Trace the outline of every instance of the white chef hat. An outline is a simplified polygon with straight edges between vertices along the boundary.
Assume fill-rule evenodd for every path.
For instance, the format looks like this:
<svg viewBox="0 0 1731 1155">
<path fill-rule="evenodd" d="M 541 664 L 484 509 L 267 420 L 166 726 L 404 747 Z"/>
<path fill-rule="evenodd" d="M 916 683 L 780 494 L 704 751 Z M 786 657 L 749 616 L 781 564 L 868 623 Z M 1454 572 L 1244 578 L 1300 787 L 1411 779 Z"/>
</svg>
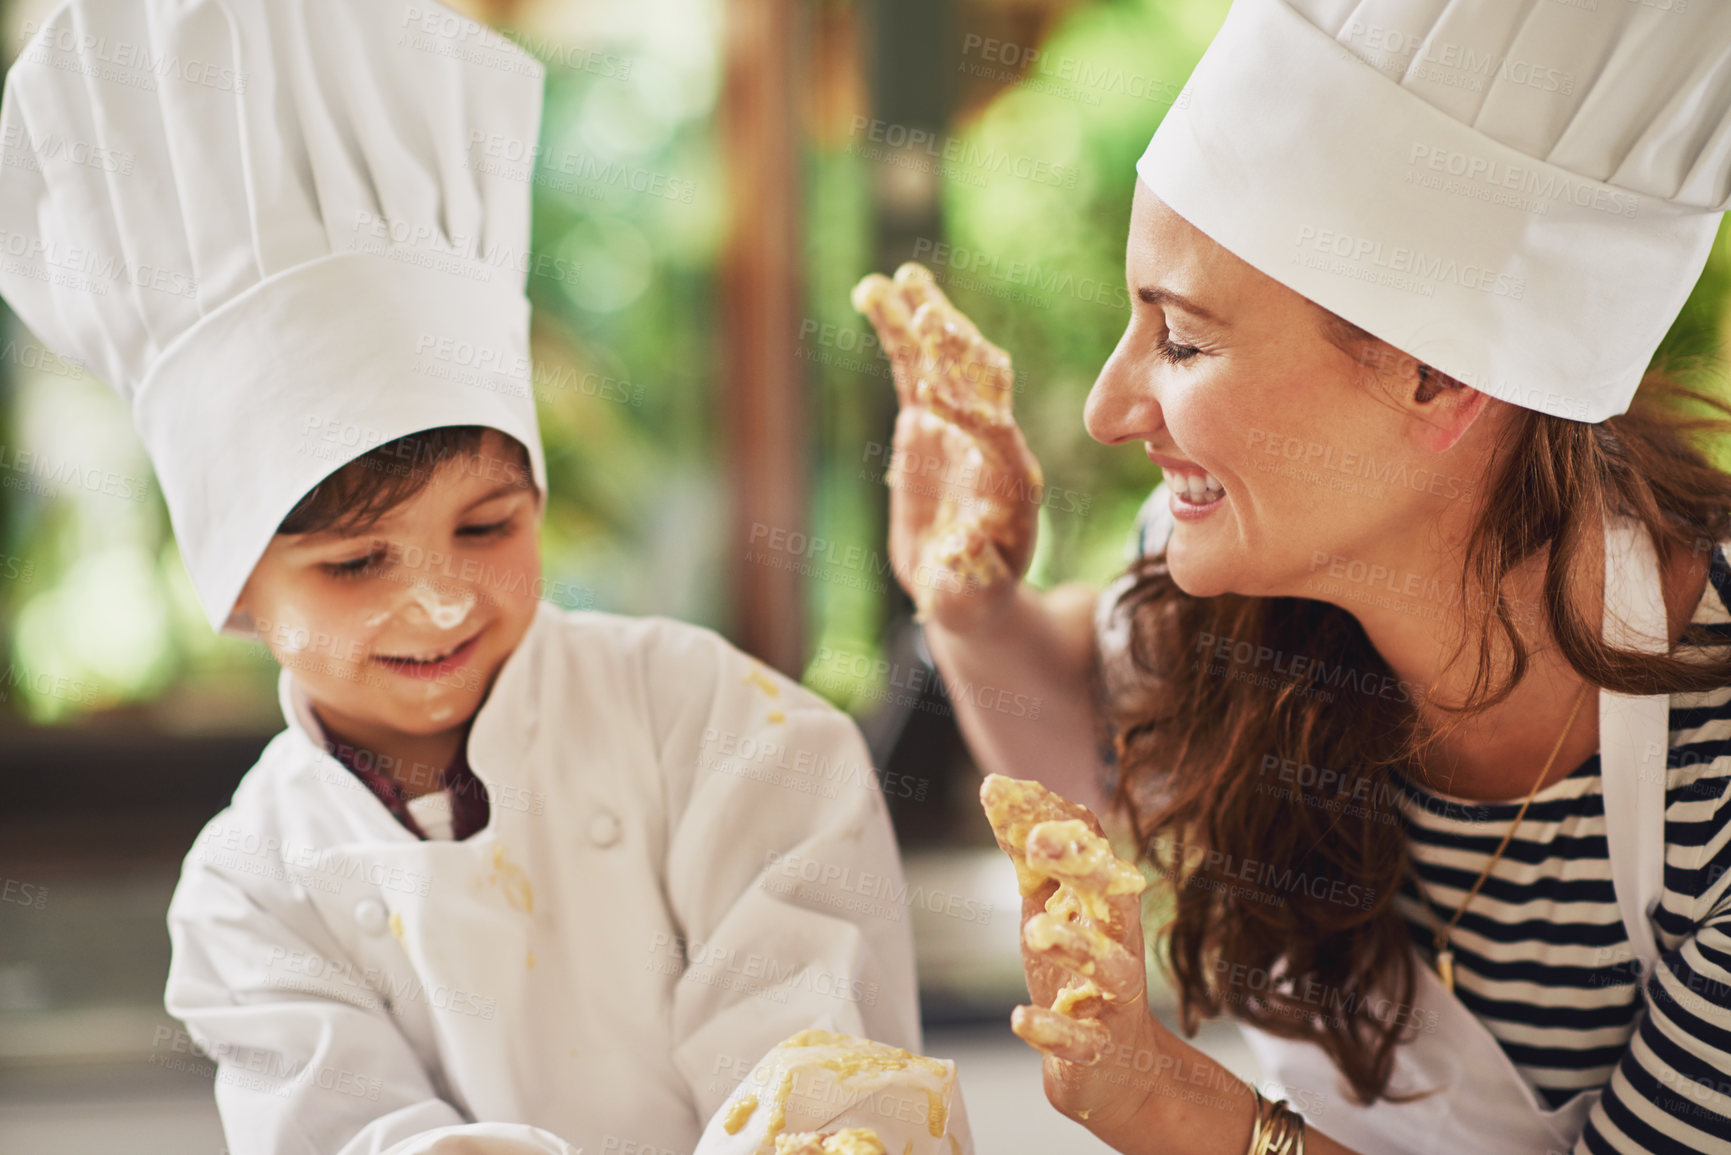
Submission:
<svg viewBox="0 0 1731 1155">
<path fill-rule="evenodd" d="M 545 470 L 530 382 L 526 285 L 530 211 L 528 173 L 489 158 L 533 154 L 542 109 L 542 65 L 498 34 L 429 0 L 67 0 L 33 35 L 6 77 L 0 119 L 0 294 L 48 347 L 81 359 L 127 400 L 158 477 L 184 559 L 213 628 L 223 629 L 243 585 L 282 519 L 312 487 L 349 460 L 406 434 L 446 425 L 486 425 L 526 445 L 535 482 L 545 490 Z"/>
<path fill-rule="evenodd" d="M 1731 2 L 1704 0 L 1235 0 L 1225 22 L 1136 166 L 1144 183 L 1171 208 L 1241 259 L 1415 358 L 1496 397 L 1542 412 L 1594 423 L 1627 410 L 1644 370 L 1703 268 L 1722 213 L 1731 205 Z"/>
</svg>

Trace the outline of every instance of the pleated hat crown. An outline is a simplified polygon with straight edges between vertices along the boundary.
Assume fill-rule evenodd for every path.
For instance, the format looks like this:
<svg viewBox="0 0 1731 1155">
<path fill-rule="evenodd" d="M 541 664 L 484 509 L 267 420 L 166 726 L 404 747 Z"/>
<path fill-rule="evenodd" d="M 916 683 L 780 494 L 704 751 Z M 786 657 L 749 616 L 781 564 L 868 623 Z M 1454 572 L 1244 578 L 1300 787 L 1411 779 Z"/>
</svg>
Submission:
<svg viewBox="0 0 1731 1155">
<path fill-rule="evenodd" d="M 522 441 L 544 492 L 545 468 L 530 385 L 528 271 L 530 172 L 495 158 L 533 156 L 542 111 L 542 65 L 498 34 L 429 0 L 67 0 L 35 31 L 6 77 L 0 122 L 7 163 L 0 169 L 0 295 L 49 348 L 83 362 L 128 401 L 166 500 L 181 551 L 211 625 L 222 630 L 245 581 L 283 518 L 311 488 L 349 460 L 405 434 L 444 425 L 490 425 Z"/>
<path fill-rule="evenodd" d="M 1699 277 L 1723 212 L 1731 205 L 1731 5 L 1715 0 L 1235 0 L 1223 26 L 1137 164 L 1142 181 L 1175 211 L 1243 260 L 1423 362 L 1507 402 L 1592 423 L 1626 411 L 1655 350 Z"/>
</svg>

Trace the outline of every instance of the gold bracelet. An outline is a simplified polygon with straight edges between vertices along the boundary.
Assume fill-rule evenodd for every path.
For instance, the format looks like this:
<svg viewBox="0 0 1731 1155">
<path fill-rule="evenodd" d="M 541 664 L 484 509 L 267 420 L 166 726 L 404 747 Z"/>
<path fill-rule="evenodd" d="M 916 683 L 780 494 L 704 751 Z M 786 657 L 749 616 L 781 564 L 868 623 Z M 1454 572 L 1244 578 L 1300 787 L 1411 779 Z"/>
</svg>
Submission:
<svg viewBox="0 0 1731 1155">
<path fill-rule="evenodd" d="M 1266 1110 L 1267 1102 L 1255 1086 L 1251 1086 L 1254 1098 L 1253 1129 L 1246 1155 L 1258 1155 L 1264 1148 Z"/>
<path fill-rule="evenodd" d="M 1305 1155 L 1305 1123 L 1302 1116 L 1288 1107 L 1285 1099 L 1270 1101 L 1264 1098 L 1256 1088 L 1252 1087 L 1256 1102 L 1256 1113 L 1251 1142 L 1247 1155 Z"/>
<path fill-rule="evenodd" d="M 1296 1147 L 1300 1140 L 1302 1119 L 1282 1101 L 1279 1105 L 1282 1113 L 1280 1119 L 1282 1127 L 1277 1144 L 1271 1144 L 1271 1154 L 1276 1155 L 1298 1155 Z"/>
<path fill-rule="evenodd" d="M 1269 1102 L 1268 1110 L 1270 1117 L 1262 1147 L 1254 1155 L 1284 1155 L 1284 1144 L 1288 1130 L 1287 1117 L 1282 1111 L 1284 1100 L 1278 1100 Z"/>
</svg>

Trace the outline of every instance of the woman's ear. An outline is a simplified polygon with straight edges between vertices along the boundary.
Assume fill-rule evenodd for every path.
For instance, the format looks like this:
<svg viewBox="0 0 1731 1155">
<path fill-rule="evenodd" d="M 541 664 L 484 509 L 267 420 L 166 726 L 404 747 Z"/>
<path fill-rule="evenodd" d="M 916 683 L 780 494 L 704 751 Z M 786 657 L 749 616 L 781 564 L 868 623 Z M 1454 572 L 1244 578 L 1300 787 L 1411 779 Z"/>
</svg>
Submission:
<svg viewBox="0 0 1731 1155">
<path fill-rule="evenodd" d="M 1417 448 L 1430 453 L 1443 453 L 1453 447 L 1485 410 L 1490 396 L 1400 350 L 1360 330 L 1353 334 L 1362 340 L 1357 355 L 1360 364 L 1371 369 L 1378 376 L 1393 403 L 1407 415 L 1406 430 Z"/>
<path fill-rule="evenodd" d="M 1403 373 L 1400 383 L 1402 402 L 1408 413 L 1408 430 L 1418 448 L 1429 453 L 1442 453 L 1453 447 L 1485 410 L 1491 397 L 1432 367 L 1418 362 L 1410 362 L 1409 370 Z"/>
</svg>

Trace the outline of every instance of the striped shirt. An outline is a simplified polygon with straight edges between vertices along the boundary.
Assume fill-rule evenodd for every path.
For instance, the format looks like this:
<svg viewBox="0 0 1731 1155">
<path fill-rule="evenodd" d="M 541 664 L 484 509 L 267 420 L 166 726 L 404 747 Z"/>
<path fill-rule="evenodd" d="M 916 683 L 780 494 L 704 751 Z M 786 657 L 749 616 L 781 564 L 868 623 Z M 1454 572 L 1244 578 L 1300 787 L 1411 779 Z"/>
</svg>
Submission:
<svg viewBox="0 0 1731 1155">
<path fill-rule="evenodd" d="M 1703 693 L 1670 696 L 1664 892 L 1654 922 L 1662 957 L 1646 987 L 1651 1013 L 1642 1015 L 1640 962 L 1634 960 L 1611 879 L 1599 756 L 1592 755 L 1567 777 L 1539 792 L 1504 853 L 1452 933 L 1457 995 L 1499 1041 L 1510 1060 L 1551 1108 L 1583 1090 L 1605 1087 L 1576 1152 L 1731 1152 L 1731 848 L 1731 687 Z M 1520 802 L 1471 803 L 1419 787 L 1396 774 L 1410 852 L 1437 917 L 1451 918 L 1513 821 Z M 1712 644 L 1731 643 L 1731 572 L 1723 544 L 1714 551 L 1709 578 L 1692 618 L 1712 629 Z M 1409 876 L 1398 901 L 1422 958 L 1430 959 L 1434 927 Z"/>
<path fill-rule="evenodd" d="M 1731 693 L 1730 686 L 1709 692 L 1670 695 L 1664 892 L 1654 922 L 1661 957 L 1651 976 L 1643 976 L 1627 937 L 1611 879 L 1598 754 L 1537 795 L 1508 847 L 1452 933 L 1456 995 L 1483 1023 L 1546 1105 L 1556 1108 L 1583 1090 L 1603 1088 L 1574 1153 L 1731 1153 Z M 1438 917 L 1447 922 L 1507 831 L 1520 802 L 1470 802 L 1426 790 L 1397 774 L 1394 778 L 1413 862 Z M 1706 585 L 1691 619 L 1708 627 L 1708 646 L 1731 644 L 1731 571 L 1725 542 L 1715 548 Z M 1162 549 L 1171 527 L 1162 485 L 1140 512 L 1130 541 L 1132 554 Z M 1397 900 L 1420 957 L 1429 962 L 1435 926 L 1408 875 Z"/>
</svg>

